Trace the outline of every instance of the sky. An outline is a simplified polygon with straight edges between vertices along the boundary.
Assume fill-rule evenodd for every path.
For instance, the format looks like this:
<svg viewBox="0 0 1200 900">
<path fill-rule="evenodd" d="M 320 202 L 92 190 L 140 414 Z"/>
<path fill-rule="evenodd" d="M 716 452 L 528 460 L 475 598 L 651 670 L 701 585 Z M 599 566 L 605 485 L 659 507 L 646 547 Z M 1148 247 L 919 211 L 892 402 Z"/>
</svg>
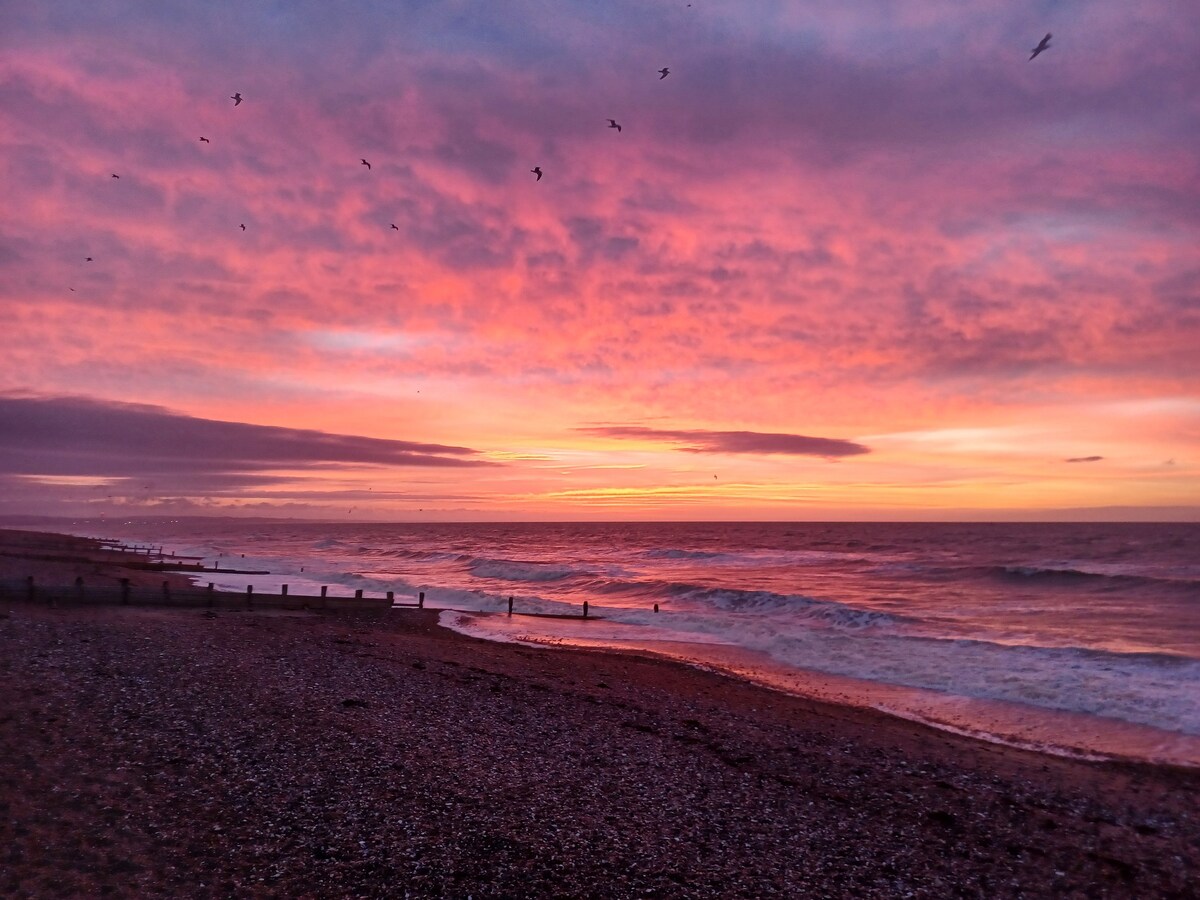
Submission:
<svg viewBox="0 0 1200 900">
<path fill-rule="evenodd" d="M 1200 19 L 1175 0 L 861 0 L 389 2 L 159 2 L 0 0 L 0 515 L 251 515 L 366 520 L 1200 519 Z M 1047 31 L 1050 49 L 1028 58 Z"/>
</svg>

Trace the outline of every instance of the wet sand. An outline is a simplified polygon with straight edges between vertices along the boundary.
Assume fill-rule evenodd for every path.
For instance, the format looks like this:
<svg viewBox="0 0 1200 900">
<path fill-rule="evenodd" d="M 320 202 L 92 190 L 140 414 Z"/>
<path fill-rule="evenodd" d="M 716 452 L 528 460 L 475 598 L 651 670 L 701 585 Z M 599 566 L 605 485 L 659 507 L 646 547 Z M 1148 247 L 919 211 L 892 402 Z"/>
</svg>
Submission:
<svg viewBox="0 0 1200 900">
<path fill-rule="evenodd" d="M 403 610 L 373 615 L 28 603 L 13 591 L 0 595 L 0 892 L 7 896 L 413 896 L 417 897 L 1192 896 L 1200 868 L 1199 775 L 1174 768 L 1072 761 L 978 742 L 863 710 L 805 700 L 675 663 L 619 653 L 516 646 L 474 640 L 438 627 L 434 611 Z M 1 579 L 30 561 L 0 554 Z M 88 577 L 122 577 L 110 569 Z"/>
</svg>

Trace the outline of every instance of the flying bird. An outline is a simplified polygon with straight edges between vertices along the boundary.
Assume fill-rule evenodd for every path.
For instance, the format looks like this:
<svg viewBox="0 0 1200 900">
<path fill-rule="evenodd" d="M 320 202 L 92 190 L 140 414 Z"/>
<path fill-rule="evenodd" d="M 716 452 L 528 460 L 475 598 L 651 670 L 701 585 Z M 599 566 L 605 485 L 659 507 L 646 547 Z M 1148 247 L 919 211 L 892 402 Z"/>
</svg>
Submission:
<svg viewBox="0 0 1200 900">
<path fill-rule="evenodd" d="M 1037 46 L 1033 48 L 1032 53 L 1029 59 L 1032 60 L 1047 49 L 1048 49 L 1050 45 L 1051 33 L 1047 33 Z"/>
<path fill-rule="evenodd" d="M 670 73 L 668 66 L 661 69 L 657 70 L 660 74 L 660 80 L 665 79 Z"/>
<path fill-rule="evenodd" d="M 535 166 L 532 170 L 529 170 L 536 175 L 535 181 L 540 181 L 542 177 L 543 173 L 539 166 Z"/>
<path fill-rule="evenodd" d="M 609 118 L 607 121 L 609 122 L 608 128 L 615 128 L 620 133 L 622 129 L 620 124 L 619 124 L 613 119 Z"/>
<path fill-rule="evenodd" d="M 114 173 L 114 174 L 111 175 L 111 178 L 118 179 L 119 179 L 120 176 Z"/>
<path fill-rule="evenodd" d="M 240 92 L 234 92 L 236 93 L 229 98 L 235 100 L 235 107 L 241 103 L 243 99 Z"/>
<path fill-rule="evenodd" d="M 201 136 L 199 139 L 200 142 L 210 143 L 209 139 L 205 137 Z"/>
<path fill-rule="evenodd" d="M 392 223 L 390 227 L 393 230 L 399 230 L 397 226 L 393 223 Z"/>
<path fill-rule="evenodd" d="M 89 256 L 85 258 L 85 261 L 90 262 L 94 261 L 93 260 L 93 258 Z"/>
<path fill-rule="evenodd" d="M 365 165 L 368 169 L 369 170 L 371 169 L 371 165 L 368 161 L 364 159 L 360 159 L 362 165 Z"/>
<path fill-rule="evenodd" d="M 245 224 L 240 224 L 239 228 L 243 231 L 247 230 Z"/>
</svg>

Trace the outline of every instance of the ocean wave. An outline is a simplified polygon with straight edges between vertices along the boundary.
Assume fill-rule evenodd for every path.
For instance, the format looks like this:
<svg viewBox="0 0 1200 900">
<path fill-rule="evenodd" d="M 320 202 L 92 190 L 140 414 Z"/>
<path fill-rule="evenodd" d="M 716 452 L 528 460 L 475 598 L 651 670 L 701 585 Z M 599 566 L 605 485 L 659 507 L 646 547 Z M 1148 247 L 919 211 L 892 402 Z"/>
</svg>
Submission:
<svg viewBox="0 0 1200 900">
<path fill-rule="evenodd" d="M 850 629 L 879 628 L 893 627 L 917 621 L 912 618 L 898 614 L 864 609 L 835 601 L 816 598 L 800 594 L 781 594 L 769 591 L 718 588 L 682 583 L 666 585 L 666 592 L 670 598 L 678 603 L 701 606 L 725 612 L 766 614 L 779 613 L 789 618 L 796 617 L 809 623 L 816 622 L 835 627 Z"/>
<path fill-rule="evenodd" d="M 645 552 L 645 557 L 651 559 L 677 559 L 700 560 L 712 559 L 727 556 L 728 554 L 706 551 L 690 550 L 666 548 L 662 549 L 652 549 Z"/>
<path fill-rule="evenodd" d="M 1154 587 L 1192 591 L 1200 590 L 1200 581 L 1191 568 L 1183 569 L 1148 571 L 1144 568 L 1114 564 L 1060 563 L 1015 563 L 984 565 L 950 565 L 916 561 L 892 561 L 871 566 L 870 573 L 944 582 L 979 580 L 1013 584 L 1050 584 L 1125 588 Z"/>
<path fill-rule="evenodd" d="M 852 638 L 846 632 L 832 639 L 795 631 L 765 640 L 762 649 L 791 664 L 882 683 L 910 686 L 960 696 L 1022 703 L 1044 708 L 1108 717 L 1191 734 L 1200 733 L 1200 706 L 1195 699 L 1200 680 L 1200 661 L 1170 654 L 1139 652 L 1124 653 L 1081 647 L 1051 647 L 1002 644 L 984 640 L 931 638 L 884 634 Z"/>
<path fill-rule="evenodd" d="M 657 560 L 682 560 L 696 562 L 712 562 L 722 565 L 750 567 L 813 566 L 818 565 L 856 563 L 866 561 L 860 553 L 835 550 L 796 549 L 792 550 L 747 550 L 722 552 L 671 548 L 650 549 L 643 553 L 643 558 Z"/>
<path fill-rule="evenodd" d="M 340 540 L 331 538 L 318 540 L 311 544 L 311 549 L 320 550 L 352 550 L 356 551 L 362 548 L 357 544 L 350 543 Z"/>
<path fill-rule="evenodd" d="M 1096 568 L 1078 567 L 1070 564 L 1052 565 L 1000 565 L 984 567 L 982 571 L 984 575 L 1005 580 L 1076 582 L 1087 583 L 1104 583 L 1126 586 L 1167 586 L 1200 589 L 1200 579 L 1183 576 L 1153 575 L 1130 571 L 1101 570 Z"/>
<path fill-rule="evenodd" d="M 562 580 L 581 573 L 580 569 L 568 565 L 527 561 L 501 560 L 481 558 L 472 561 L 468 566 L 468 571 L 476 577 L 513 581 L 541 582 Z"/>
<path fill-rule="evenodd" d="M 451 551 L 432 551 L 422 550 L 392 549 L 379 552 L 378 556 L 383 558 L 402 559 L 423 562 L 463 562 L 475 559 L 472 555 Z"/>
</svg>

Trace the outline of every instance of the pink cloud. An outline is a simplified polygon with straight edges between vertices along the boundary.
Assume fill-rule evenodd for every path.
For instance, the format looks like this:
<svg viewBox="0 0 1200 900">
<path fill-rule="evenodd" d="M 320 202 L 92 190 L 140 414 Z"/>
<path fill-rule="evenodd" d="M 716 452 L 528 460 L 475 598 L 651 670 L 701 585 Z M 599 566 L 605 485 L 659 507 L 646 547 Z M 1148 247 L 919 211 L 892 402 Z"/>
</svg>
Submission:
<svg viewBox="0 0 1200 900">
<path fill-rule="evenodd" d="M 353 433 L 376 433 L 380 407 L 395 398 L 393 426 L 426 415 L 449 443 L 517 450 L 489 410 L 501 407 L 563 443 L 581 421 L 645 421 L 648 413 L 717 433 L 792 433 L 799 418 L 821 433 L 874 433 L 939 418 L 986 421 L 1030 394 L 1066 399 L 1194 393 L 1200 173 L 1187 148 L 1200 139 L 1193 54 L 1200 27 L 1159 1 L 1130 11 L 1112 1 L 1067 29 L 1051 22 L 1056 47 L 1030 65 L 1027 46 L 1058 12 L 1025 3 L 984 19 L 959 4 L 815 4 L 800 10 L 752 4 L 740 11 L 573 5 L 552 12 L 528 3 L 466 17 L 435 5 L 367 5 L 351 20 L 310 4 L 274 14 L 181 6 L 126 22 L 110 7 L 16 5 L 0 79 L 0 168 L 10 189 L 0 227 L 1 309 L 14 334 L 0 385 L 157 402 L 201 415 L 232 408 L 245 418 L 262 397 L 270 420 L 320 429 L 329 416 Z"/>
</svg>

